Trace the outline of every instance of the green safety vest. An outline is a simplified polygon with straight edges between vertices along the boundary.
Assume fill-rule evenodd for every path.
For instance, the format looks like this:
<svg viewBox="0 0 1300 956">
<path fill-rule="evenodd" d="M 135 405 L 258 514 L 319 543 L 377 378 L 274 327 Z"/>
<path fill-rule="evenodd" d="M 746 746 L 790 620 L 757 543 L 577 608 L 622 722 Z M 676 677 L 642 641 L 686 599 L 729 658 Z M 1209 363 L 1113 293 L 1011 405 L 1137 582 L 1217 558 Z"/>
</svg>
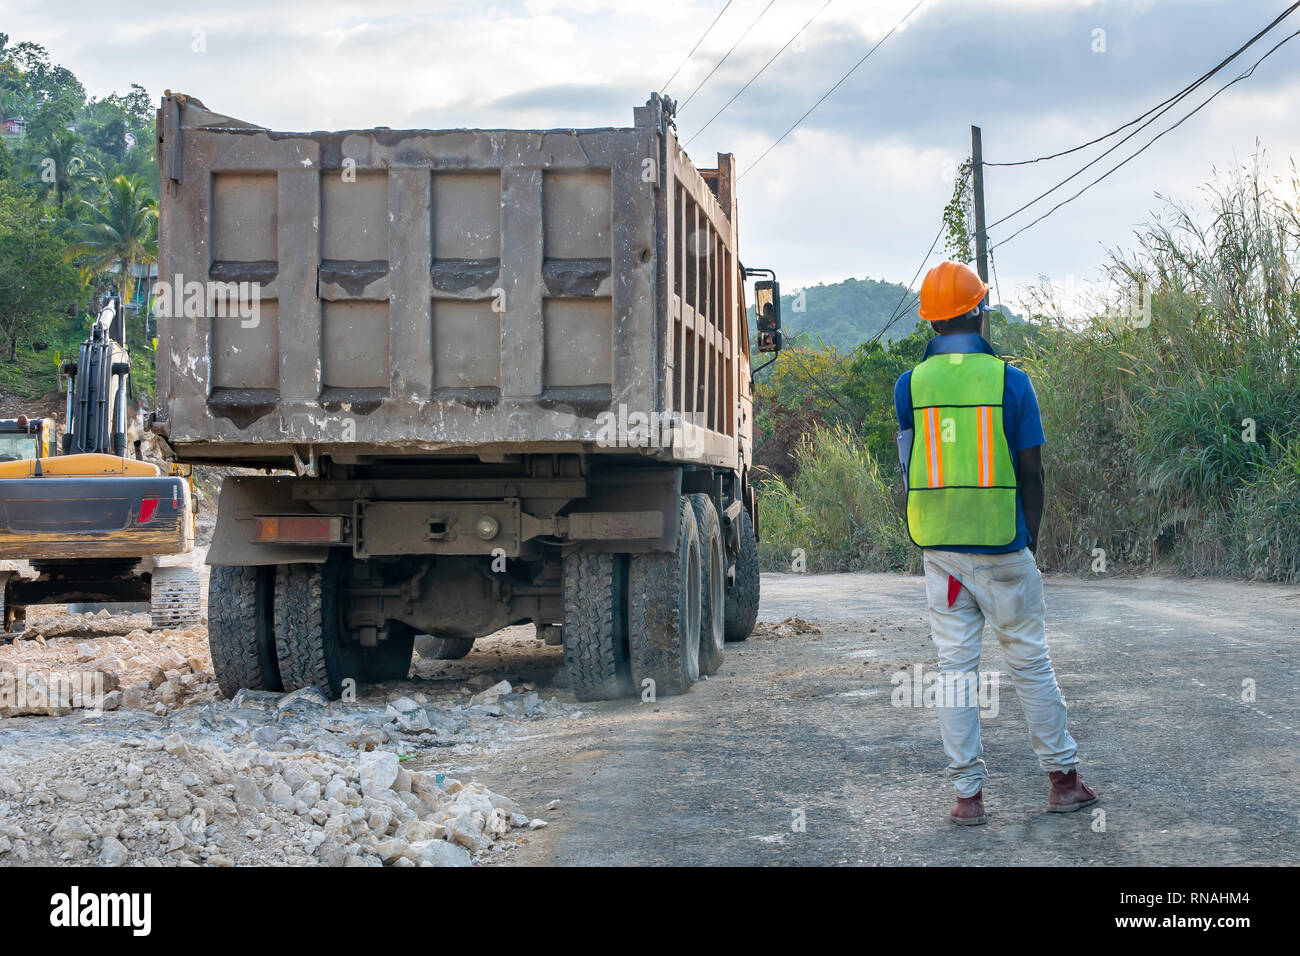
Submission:
<svg viewBox="0 0 1300 956">
<path fill-rule="evenodd" d="M 984 353 L 952 353 L 932 355 L 917 366 L 910 376 L 913 434 L 908 474 L 907 521 L 909 535 L 915 544 L 924 547 L 978 546 L 999 547 L 1011 544 L 1016 536 L 1017 479 L 1003 426 L 1003 402 L 1006 362 Z"/>
</svg>

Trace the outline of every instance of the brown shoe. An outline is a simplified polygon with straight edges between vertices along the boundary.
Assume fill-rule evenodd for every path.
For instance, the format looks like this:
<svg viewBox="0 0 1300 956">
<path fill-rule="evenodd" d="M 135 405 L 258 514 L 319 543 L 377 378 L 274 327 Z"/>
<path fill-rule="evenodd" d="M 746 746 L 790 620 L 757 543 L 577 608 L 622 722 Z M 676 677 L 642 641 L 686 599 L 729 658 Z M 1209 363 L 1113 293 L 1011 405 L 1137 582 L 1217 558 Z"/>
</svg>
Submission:
<svg viewBox="0 0 1300 956">
<path fill-rule="evenodd" d="M 986 820 L 981 788 L 973 797 L 958 797 L 956 806 L 950 811 L 950 818 L 954 824 L 961 826 L 982 825 Z"/>
<path fill-rule="evenodd" d="M 1049 812 L 1063 813 L 1076 811 L 1093 805 L 1099 802 L 1099 797 L 1095 790 L 1082 782 L 1074 769 L 1067 773 L 1059 771 L 1050 772 L 1051 787 L 1049 797 Z"/>
</svg>

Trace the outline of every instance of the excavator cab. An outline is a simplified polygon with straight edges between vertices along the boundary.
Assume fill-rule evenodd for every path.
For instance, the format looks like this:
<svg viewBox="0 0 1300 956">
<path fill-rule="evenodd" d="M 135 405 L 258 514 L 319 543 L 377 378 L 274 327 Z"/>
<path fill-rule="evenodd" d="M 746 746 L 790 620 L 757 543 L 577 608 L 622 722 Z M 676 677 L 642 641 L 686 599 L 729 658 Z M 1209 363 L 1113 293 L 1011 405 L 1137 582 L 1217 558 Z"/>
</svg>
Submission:
<svg viewBox="0 0 1300 956">
<path fill-rule="evenodd" d="M 54 423 L 49 419 L 29 419 L 24 415 L 20 415 L 15 419 L 0 419 L 0 462 L 26 460 L 32 460 L 48 456 L 51 452 Z"/>
</svg>

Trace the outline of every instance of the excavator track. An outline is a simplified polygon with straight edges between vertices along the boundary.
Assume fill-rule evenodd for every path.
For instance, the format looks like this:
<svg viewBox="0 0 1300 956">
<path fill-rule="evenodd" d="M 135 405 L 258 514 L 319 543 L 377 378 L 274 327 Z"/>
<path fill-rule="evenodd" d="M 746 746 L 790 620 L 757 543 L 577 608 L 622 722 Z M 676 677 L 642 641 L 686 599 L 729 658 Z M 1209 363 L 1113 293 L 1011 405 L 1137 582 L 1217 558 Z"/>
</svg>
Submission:
<svg viewBox="0 0 1300 956">
<path fill-rule="evenodd" d="M 151 593 L 151 622 L 154 629 L 181 628 L 198 624 L 201 619 L 201 579 L 198 571 L 190 567 L 158 567 L 152 572 Z"/>
</svg>

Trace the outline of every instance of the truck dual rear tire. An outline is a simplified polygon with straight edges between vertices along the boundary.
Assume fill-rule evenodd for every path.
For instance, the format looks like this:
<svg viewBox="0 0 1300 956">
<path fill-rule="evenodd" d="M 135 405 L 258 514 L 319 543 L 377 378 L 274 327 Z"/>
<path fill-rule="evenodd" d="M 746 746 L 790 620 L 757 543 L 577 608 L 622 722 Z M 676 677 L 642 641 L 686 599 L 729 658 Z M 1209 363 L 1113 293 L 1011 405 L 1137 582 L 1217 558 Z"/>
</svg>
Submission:
<svg viewBox="0 0 1300 956">
<path fill-rule="evenodd" d="M 711 676 L 717 673 L 723 663 L 725 647 L 725 632 L 726 556 L 719 518 L 712 498 L 705 494 L 694 494 L 689 496 L 695 515 L 702 556 L 701 619 L 699 669 L 701 674 Z"/>
<path fill-rule="evenodd" d="M 313 686 L 333 700 L 341 696 L 344 680 L 358 681 L 361 677 L 360 647 L 342 640 L 337 601 L 342 582 L 342 565 L 337 554 L 322 564 L 287 564 L 277 566 L 274 602 L 275 642 L 284 688 L 287 692 Z"/>
<path fill-rule="evenodd" d="M 627 644 L 626 556 L 577 548 L 565 555 L 563 561 L 563 599 L 564 611 L 563 646 L 566 669 L 573 692 L 579 701 L 609 700 L 626 696 L 632 689 Z"/>
<path fill-rule="evenodd" d="M 632 675 L 635 687 L 643 692 L 652 686 L 656 697 L 684 694 L 700 676 L 702 561 L 699 535 L 694 509 L 688 498 L 682 497 L 678 511 L 677 547 L 673 553 L 651 552 L 630 555 L 629 563 L 628 636 Z"/>
<path fill-rule="evenodd" d="M 230 699 L 241 689 L 279 691 L 283 689 L 276 653 L 272 607 L 275 578 L 275 566 L 258 567 L 214 566 L 211 570 L 208 639 L 217 683 L 223 696 Z"/>
<path fill-rule="evenodd" d="M 752 519 L 748 511 L 742 508 L 738 520 L 739 551 L 735 558 L 735 579 L 732 588 L 727 592 L 725 616 L 725 638 L 727 642 L 743 641 L 749 637 L 756 623 L 759 605 L 760 587 L 757 543 Z"/>
</svg>

